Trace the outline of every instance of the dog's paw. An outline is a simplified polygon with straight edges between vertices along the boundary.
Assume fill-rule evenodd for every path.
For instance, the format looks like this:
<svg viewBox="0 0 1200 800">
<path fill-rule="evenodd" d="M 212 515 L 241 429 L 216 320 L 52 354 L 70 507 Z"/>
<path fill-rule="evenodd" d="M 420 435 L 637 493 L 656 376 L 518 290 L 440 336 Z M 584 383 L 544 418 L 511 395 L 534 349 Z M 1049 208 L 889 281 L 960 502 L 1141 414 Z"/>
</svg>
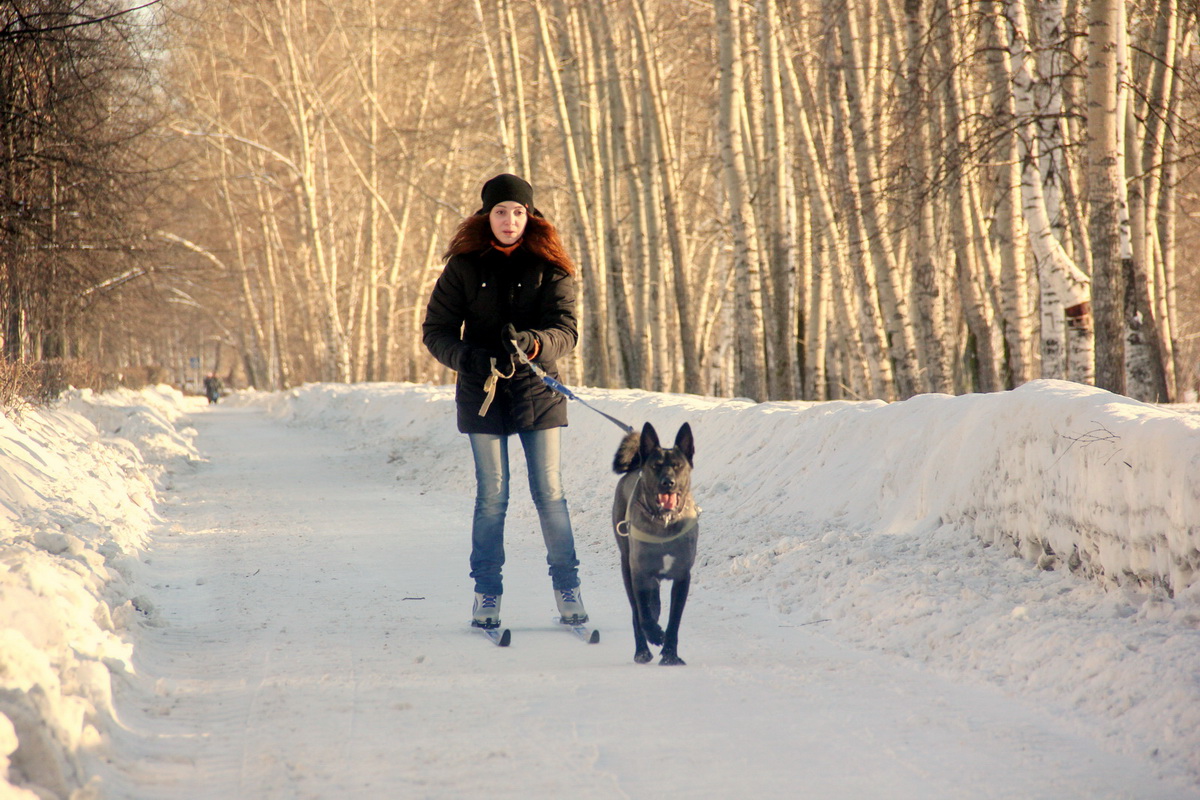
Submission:
<svg viewBox="0 0 1200 800">
<path fill-rule="evenodd" d="M 634 659 L 636 663 L 641 664 L 649 663 L 653 657 L 649 650 L 640 650 L 635 653 Z"/>
<path fill-rule="evenodd" d="M 686 665 L 686 662 L 675 653 L 666 653 L 664 652 L 661 657 L 660 661 L 660 665 L 665 666 L 679 666 Z"/>
<path fill-rule="evenodd" d="M 662 628 L 656 623 L 643 623 L 643 630 L 646 638 L 649 643 L 656 646 L 662 646 L 664 639 L 664 633 Z"/>
</svg>

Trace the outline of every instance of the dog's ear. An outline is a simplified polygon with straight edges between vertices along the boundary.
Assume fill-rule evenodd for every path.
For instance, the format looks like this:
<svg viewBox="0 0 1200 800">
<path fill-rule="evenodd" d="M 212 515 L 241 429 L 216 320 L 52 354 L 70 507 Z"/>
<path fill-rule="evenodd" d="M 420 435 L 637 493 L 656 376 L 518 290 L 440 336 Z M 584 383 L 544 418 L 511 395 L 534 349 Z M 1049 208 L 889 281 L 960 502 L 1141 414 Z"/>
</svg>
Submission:
<svg viewBox="0 0 1200 800">
<path fill-rule="evenodd" d="M 656 431 L 650 422 L 646 422 L 643 427 L 640 438 L 640 453 L 642 463 L 645 463 L 652 452 L 661 448 L 660 441 Z"/>
<path fill-rule="evenodd" d="M 690 465 L 694 466 L 693 460 L 695 451 L 693 434 L 689 423 L 685 422 L 678 431 L 675 441 L 675 448 L 684 454 Z"/>
</svg>

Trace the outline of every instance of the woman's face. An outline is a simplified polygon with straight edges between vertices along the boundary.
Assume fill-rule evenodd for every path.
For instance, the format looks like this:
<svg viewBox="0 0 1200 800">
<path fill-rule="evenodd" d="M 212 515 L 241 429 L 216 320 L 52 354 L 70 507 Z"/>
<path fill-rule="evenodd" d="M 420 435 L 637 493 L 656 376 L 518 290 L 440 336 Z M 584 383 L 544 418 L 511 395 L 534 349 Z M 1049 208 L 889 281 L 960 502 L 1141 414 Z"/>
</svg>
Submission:
<svg viewBox="0 0 1200 800">
<path fill-rule="evenodd" d="M 505 201 L 494 205 L 489 214 L 489 218 L 492 232 L 497 241 L 504 246 L 510 245 L 518 241 L 522 236 L 527 223 L 527 210 L 525 206 L 515 201 Z"/>
</svg>

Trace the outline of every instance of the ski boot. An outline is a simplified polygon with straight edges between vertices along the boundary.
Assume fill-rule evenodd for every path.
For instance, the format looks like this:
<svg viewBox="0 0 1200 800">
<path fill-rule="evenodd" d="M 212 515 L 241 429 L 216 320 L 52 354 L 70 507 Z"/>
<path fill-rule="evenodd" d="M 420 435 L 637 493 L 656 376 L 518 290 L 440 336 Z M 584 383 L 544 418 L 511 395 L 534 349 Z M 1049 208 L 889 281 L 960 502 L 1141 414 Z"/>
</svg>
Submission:
<svg viewBox="0 0 1200 800">
<path fill-rule="evenodd" d="M 487 629 L 498 628 L 500 624 L 500 613 L 501 595 L 491 594 L 484 594 L 476 592 L 474 596 L 474 602 L 472 616 L 472 626 Z"/>
<path fill-rule="evenodd" d="M 588 616 L 582 601 L 580 590 L 576 587 L 569 589 L 556 589 L 554 592 L 561 623 L 571 625 L 580 625 L 588 622 Z"/>
</svg>

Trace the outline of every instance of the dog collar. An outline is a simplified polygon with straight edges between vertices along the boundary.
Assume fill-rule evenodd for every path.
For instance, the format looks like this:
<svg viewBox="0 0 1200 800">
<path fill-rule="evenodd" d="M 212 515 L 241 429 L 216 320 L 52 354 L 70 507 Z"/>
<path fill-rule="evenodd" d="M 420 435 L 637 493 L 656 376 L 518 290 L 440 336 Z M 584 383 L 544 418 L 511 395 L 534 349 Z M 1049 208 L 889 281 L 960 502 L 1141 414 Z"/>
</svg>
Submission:
<svg viewBox="0 0 1200 800">
<path fill-rule="evenodd" d="M 626 519 L 618 523 L 616 527 L 617 534 L 647 543 L 666 543 L 679 538 L 691 532 L 698 525 L 698 518 L 694 517 L 688 519 L 680 530 L 668 536 L 661 536 L 650 533 L 634 526 Z"/>
</svg>

